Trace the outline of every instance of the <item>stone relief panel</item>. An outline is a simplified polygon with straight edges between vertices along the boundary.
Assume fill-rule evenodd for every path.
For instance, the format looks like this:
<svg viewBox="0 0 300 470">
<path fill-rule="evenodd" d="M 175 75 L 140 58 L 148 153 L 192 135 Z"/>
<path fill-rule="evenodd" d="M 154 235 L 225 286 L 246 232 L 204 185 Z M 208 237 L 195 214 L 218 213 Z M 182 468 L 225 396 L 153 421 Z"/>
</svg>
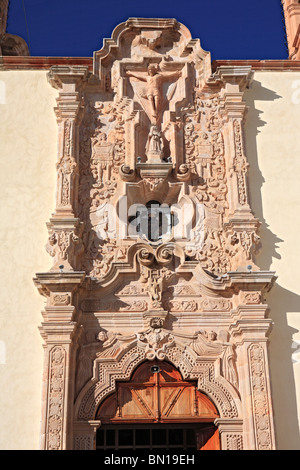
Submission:
<svg viewBox="0 0 300 470">
<path fill-rule="evenodd" d="M 269 402 L 266 379 L 265 376 L 265 356 L 263 348 L 259 345 L 251 345 L 249 349 L 251 382 L 252 392 L 252 400 L 255 425 L 255 430 L 258 450 L 266 450 L 272 448 L 272 438 L 270 430 L 269 411 Z"/>
<path fill-rule="evenodd" d="M 63 437 L 61 432 L 63 419 L 64 407 L 64 384 L 65 376 L 66 352 L 63 347 L 56 346 L 50 353 L 50 377 L 48 394 L 49 394 L 48 404 L 49 404 L 47 421 L 48 427 L 47 431 L 48 435 L 48 450 L 61 450 L 63 445 L 62 442 Z"/>
</svg>

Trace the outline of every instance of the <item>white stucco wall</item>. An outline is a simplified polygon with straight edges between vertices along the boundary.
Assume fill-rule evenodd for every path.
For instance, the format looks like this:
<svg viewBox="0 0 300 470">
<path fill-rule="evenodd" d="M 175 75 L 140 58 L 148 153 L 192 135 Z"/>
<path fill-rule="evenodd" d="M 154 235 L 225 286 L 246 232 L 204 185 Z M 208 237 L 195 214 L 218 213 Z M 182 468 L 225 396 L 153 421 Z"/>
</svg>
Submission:
<svg viewBox="0 0 300 470">
<path fill-rule="evenodd" d="M 277 442 L 278 449 L 300 449 L 299 427 L 300 413 L 300 292 L 299 272 L 300 252 L 299 234 L 300 230 L 300 142 L 298 129 L 300 120 L 300 72 L 266 71 L 256 71 L 251 88 L 245 92 L 245 100 L 249 108 L 246 120 L 245 134 L 247 155 L 250 163 L 249 180 L 251 203 L 254 213 L 262 222 L 260 234 L 262 243 L 262 250 L 257 259 L 258 266 L 262 269 L 275 271 L 278 278 L 267 298 L 270 309 L 270 316 L 275 322 L 270 338 L 270 352 L 271 380 Z"/>
<path fill-rule="evenodd" d="M 0 215 L 0 257 L 2 266 L 0 276 L 0 449 L 10 450 L 39 449 L 39 444 L 43 351 L 41 338 L 38 329 L 42 319 L 41 312 L 44 304 L 43 297 L 39 295 L 32 280 L 36 272 L 47 271 L 51 265 L 49 256 L 44 249 L 48 235 L 45 223 L 50 217 L 54 207 L 55 189 L 56 136 L 57 129 L 54 111 L 56 91 L 47 83 L 46 71 L 1 71 L 0 76 Z"/>
<path fill-rule="evenodd" d="M 1 71 L 0 76 L 0 150 L 1 160 L 0 183 L 1 216 L 0 231 L 0 251 L 2 264 L 0 286 L 1 293 L 0 314 L 0 449 L 39 449 L 43 353 L 42 342 L 38 329 L 42 319 L 43 299 L 38 293 L 32 281 L 36 272 L 48 271 L 52 262 L 44 248 L 48 235 L 45 224 L 54 210 L 56 145 L 57 128 L 53 109 L 57 92 L 48 84 L 45 71 Z M 300 449 L 299 429 L 300 397 L 300 350 L 300 286 L 298 272 L 300 257 L 299 239 L 300 227 L 300 141 L 298 134 L 300 111 L 300 72 L 261 71 L 255 73 L 252 87 L 244 93 L 248 109 L 245 134 L 246 150 L 250 165 L 249 182 L 253 212 L 262 221 L 261 232 L 262 250 L 256 262 L 263 269 L 276 271 L 278 278 L 267 299 L 274 324 L 270 344 L 271 379 L 278 449 Z"/>
</svg>

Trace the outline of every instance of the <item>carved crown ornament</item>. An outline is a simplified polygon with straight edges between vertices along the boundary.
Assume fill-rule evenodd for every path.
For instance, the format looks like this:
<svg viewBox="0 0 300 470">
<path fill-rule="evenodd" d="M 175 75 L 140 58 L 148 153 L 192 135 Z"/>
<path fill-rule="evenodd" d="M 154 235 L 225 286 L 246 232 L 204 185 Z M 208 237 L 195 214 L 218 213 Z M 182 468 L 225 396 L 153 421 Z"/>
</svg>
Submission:
<svg viewBox="0 0 300 470">
<path fill-rule="evenodd" d="M 246 349 L 253 341 L 259 343 L 260 357 L 265 358 L 264 348 L 272 325 L 264 298 L 275 280 L 274 272 L 259 270 L 254 258 L 260 248 L 259 221 L 251 211 L 248 187 L 248 162 L 244 145 L 243 130 L 246 112 L 243 94 L 253 77 L 249 66 L 221 66 L 212 75 L 210 53 L 203 50 L 198 39 L 193 39 L 187 28 L 175 19 L 131 18 L 115 28 L 110 39 L 104 39 L 102 50 L 95 51 L 93 71 L 81 66 L 53 66 L 48 75 L 49 83 L 58 90 L 57 104 L 54 110 L 58 127 L 57 183 L 55 208 L 47 225 L 49 236 L 46 249 L 53 261 L 50 271 L 36 274 L 35 284 L 47 300 L 41 329 L 50 362 L 53 345 L 57 345 L 72 377 L 70 387 L 76 395 L 76 420 L 93 422 L 99 402 L 115 388 L 116 380 L 128 379 L 134 367 L 143 360 L 167 360 L 182 369 L 186 378 L 198 380 L 199 385 L 220 404 L 223 427 L 227 417 L 240 420 L 243 413 L 243 396 L 251 395 L 254 384 L 240 380 L 239 364 L 252 360 Z M 52 441 L 64 447 L 63 427 L 59 427 Z M 44 416 L 45 436 L 52 420 L 50 411 Z M 269 403 L 266 389 L 254 397 Z M 253 405 L 254 425 L 260 421 L 258 407 Z M 52 384 L 47 381 L 45 396 L 52 397 Z M 225 403 L 235 403 L 234 410 L 227 414 Z M 268 442 L 272 440 L 272 421 L 269 421 Z M 267 355 L 262 368 L 267 382 Z M 61 423 L 64 406 L 62 401 L 60 414 L 55 417 Z M 263 440 L 257 426 L 256 441 Z M 232 433 L 233 439 L 240 441 L 241 435 Z M 69 392 L 64 390 L 61 397 L 67 397 Z"/>
</svg>

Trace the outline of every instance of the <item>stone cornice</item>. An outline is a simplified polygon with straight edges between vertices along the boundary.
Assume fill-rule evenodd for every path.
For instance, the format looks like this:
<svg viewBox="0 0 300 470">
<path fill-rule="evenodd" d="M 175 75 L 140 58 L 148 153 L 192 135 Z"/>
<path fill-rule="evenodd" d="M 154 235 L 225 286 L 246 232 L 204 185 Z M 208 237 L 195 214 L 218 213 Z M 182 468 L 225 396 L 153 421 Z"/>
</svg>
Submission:
<svg viewBox="0 0 300 470">
<path fill-rule="evenodd" d="M 239 271 L 229 272 L 219 277 L 213 277 L 206 273 L 197 278 L 204 286 L 214 292 L 219 292 L 233 290 L 237 291 L 242 290 L 253 290 L 263 292 L 268 292 L 271 288 L 276 279 L 275 272 L 265 271 L 251 271 L 249 264 L 249 270 Z"/>
<path fill-rule="evenodd" d="M 86 66 L 91 72 L 93 68 L 93 61 L 92 57 L 43 57 L 21 56 L 4 56 L 0 58 L 0 68 L 3 70 L 49 70 L 53 66 L 59 66 L 63 65 L 72 66 Z"/>
<path fill-rule="evenodd" d="M 62 89 L 64 85 L 75 84 L 73 85 L 78 86 L 82 81 L 87 79 L 89 72 L 88 67 L 83 65 L 53 65 L 50 70 L 48 76 L 49 83 L 55 88 Z"/>
<path fill-rule="evenodd" d="M 65 272 L 57 271 L 51 271 L 43 273 L 37 273 L 35 278 L 33 280 L 35 285 L 43 296 L 49 296 L 51 292 L 73 292 L 81 285 L 84 280 L 86 275 L 85 272 L 69 271 Z"/>
<path fill-rule="evenodd" d="M 214 76 L 218 76 L 223 83 L 228 83 L 232 85 L 239 85 L 239 90 L 244 90 L 245 88 L 250 86 L 251 81 L 253 77 L 253 73 L 251 65 L 237 65 L 225 64 L 217 67 L 215 73 L 214 71 Z"/>
<path fill-rule="evenodd" d="M 267 342 L 270 334 L 273 327 L 273 323 L 271 319 L 265 318 L 255 318 L 251 319 L 247 318 L 240 318 L 230 325 L 229 330 L 232 339 L 233 339 L 236 346 L 242 345 L 246 342 L 250 343 L 263 342 Z"/>
<path fill-rule="evenodd" d="M 300 60 L 295 60 L 293 61 L 288 59 L 280 60 L 234 60 L 228 59 L 230 60 L 216 60 L 212 61 L 212 69 L 214 73 L 218 67 L 225 66 L 233 66 L 237 67 L 242 66 L 251 66 L 253 71 L 300 71 Z"/>
</svg>

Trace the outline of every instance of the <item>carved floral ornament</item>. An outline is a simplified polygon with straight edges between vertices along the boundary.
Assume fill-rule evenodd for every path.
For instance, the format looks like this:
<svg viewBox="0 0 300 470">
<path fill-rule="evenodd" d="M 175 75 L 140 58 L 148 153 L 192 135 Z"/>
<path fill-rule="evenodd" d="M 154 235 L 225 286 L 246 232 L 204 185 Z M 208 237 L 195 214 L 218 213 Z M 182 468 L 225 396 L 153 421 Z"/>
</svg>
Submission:
<svg viewBox="0 0 300 470">
<path fill-rule="evenodd" d="M 255 254 L 260 247 L 259 222 L 251 211 L 247 182 L 248 163 L 243 138 L 245 106 L 242 94 L 251 81 L 252 73 L 249 67 L 221 66 L 212 74 L 210 54 L 202 49 L 199 40 L 194 40 L 185 26 L 173 19 L 147 19 L 131 18 L 115 28 L 110 39 L 105 39 L 101 50 L 95 52 L 93 70 L 80 66 L 53 66 L 48 75 L 49 83 L 58 90 L 56 114 L 58 128 L 57 183 L 55 211 L 47 225 L 49 236 L 46 248 L 53 261 L 50 272 L 37 274 L 35 283 L 47 300 L 41 332 L 45 340 L 50 371 L 53 344 L 65 352 L 61 373 L 70 374 L 66 383 L 71 389 L 54 390 L 52 378 L 45 379 L 48 401 L 44 421 L 46 447 L 61 448 L 68 438 L 63 415 L 51 413 L 48 402 L 76 393 L 75 425 L 94 421 L 97 405 L 114 389 L 117 381 L 127 379 L 141 361 L 166 359 L 179 368 L 186 380 L 197 380 L 198 386 L 220 407 L 220 429 L 227 426 L 225 420 L 239 420 L 239 426 L 224 434 L 223 446 L 241 448 L 244 442 L 240 423 L 254 423 L 255 429 L 245 429 L 246 446 L 253 447 L 247 436 L 256 435 L 261 447 L 273 447 L 272 420 L 263 425 L 261 419 L 262 403 L 269 403 L 268 391 L 259 395 L 257 387 L 258 354 L 247 355 L 244 348 L 255 339 L 261 348 L 265 343 L 270 324 L 263 298 L 274 282 L 274 273 L 261 271 L 255 262 Z M 239 363 L 249 362 L 249 380 L 240 380 Z M 75 434 L 75 442 L 92 443 L 91 434 Z M 244 396 L 253 396 L 252 412 L 243 408 Z M 266 376 L 267 367 L 262 367 L 262 379 Z M 261 362 L 267 363 L 267 357 L 261 354 Z M 76 368 L 67 362 L 75 358 Z M 52 377 L 59 372 L 55 364 Z"/>
</svg>

